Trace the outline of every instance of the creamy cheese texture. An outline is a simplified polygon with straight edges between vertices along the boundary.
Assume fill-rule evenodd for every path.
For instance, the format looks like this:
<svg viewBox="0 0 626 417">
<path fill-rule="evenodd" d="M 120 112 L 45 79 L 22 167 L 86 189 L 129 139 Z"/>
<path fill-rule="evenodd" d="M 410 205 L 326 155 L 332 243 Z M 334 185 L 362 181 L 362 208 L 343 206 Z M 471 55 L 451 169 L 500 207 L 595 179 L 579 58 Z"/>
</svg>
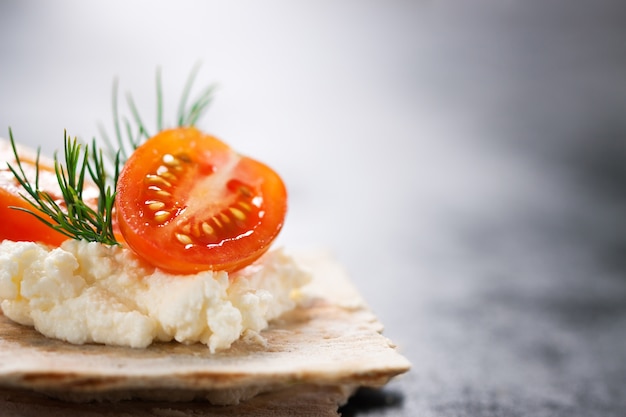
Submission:
<svg viewBox="0 0 626 417">
<path fill-rule="evenodd" d="M 233 342 L 243 336 L 254 336 L 267 327 L 269 322 L 297 305 L 299 289 L 309 281 L 309 274 L 300 268 L 291 257 L 278 249 L 270 251 L 253 264 L 232 274 L 208 271 L 192 275 L 172 275 L 150 266 L 141 261 L 129 250 L 119 247 L 73 240 L 68 240 L 61 247 L 52 249 L 32 242 L 3 241 L 0 245 L 0 305 L 4 314 L 12 320 L 23 325 L 33 326 L 43 335 L 76 344 L 97 343 L 138 348 L 146 347 L 155 341 L 177 341 L 183 343 L 204 343 L 213 352 L 229 348 Z"/>
</svg>

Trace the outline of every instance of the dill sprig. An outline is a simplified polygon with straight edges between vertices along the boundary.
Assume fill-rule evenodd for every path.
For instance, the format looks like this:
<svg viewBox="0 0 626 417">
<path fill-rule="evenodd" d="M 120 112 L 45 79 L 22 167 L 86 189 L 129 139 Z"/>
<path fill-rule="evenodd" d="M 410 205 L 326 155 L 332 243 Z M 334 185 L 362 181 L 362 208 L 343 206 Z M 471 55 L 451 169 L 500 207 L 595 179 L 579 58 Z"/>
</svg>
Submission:
<svg viewBox="0 0 626 417">
<path fill-rule="evenodd" d="M 130 114 L 129 116 L 121 116 L 119 110 L 119 94 L 118 90 L 119 84 L 116 78 L 113 85 L 112 102 L 115 140 L 111 139 L 101 124 L 99 127 L 100 133 L 108 149 L 108 156 L 111 160 L 119 152 L 120 164 L 124 164 L 132 152 L 146 140 L 153 136 L 152 130 L 147 128 L 131 93 L 126 93 L 126 101 Z M 183 88 L 179 102 L 174 126 L 169 127 L 193 127 L 206 112 L 213 99 L 216 86 L 212 84 L 201 90 L 189 104 L 188 102 L 200 66 L 196 65 L 192 69 Z M 158 67 L 156 74 L 156 133 L 167 128 L 163 117 L 164 101 L 161 71 Z"/>
<path fill-rule="evenodd" d="M 60 163 L 55 152 L 54 159 L 54 167 L 63 200 L 57 200 L 49 193 L 39 188 L 40 161 L 40 149 L 37 150 L 34 185 L 26 175 L 16 147 L 11 129 L 9 129 L 10 140 L 16 163 L 16 167 L 6 164 L 27 194 L 20 195 L 36 210 L 18 207 L 12 208 L 26 212 L 69 238 L 112 245 L 118 244 L 113 229 L 113 214 L 116 182 L 119 172 L 119 157 L 116 158 L 114 179 L 112 185 L 105 171 L 102 151 L 98 149 L 94 140 L 91 147 L 79 143 L 76 138 L 70 139 L 65 131 L 64 138 L 64 163 Z M 83 194 L 87 173 L 99 191 L 97 208 L 90 207 L 83 199 Z"/>
</svg>

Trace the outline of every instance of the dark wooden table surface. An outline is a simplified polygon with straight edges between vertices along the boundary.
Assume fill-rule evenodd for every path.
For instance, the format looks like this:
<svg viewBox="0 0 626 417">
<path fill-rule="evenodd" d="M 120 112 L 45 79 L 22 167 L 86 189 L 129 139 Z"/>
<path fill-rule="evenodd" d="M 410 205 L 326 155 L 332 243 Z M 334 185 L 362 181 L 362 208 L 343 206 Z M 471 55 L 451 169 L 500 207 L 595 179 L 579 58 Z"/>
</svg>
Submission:
<svg viewBox="0 0 626 417">
<path fill-rule="evenodd" d="M 342 411 L 348 416 L 626 416 L 626 7 L 620 1 L 549 1 L 392 1 L 382 2 L 161 2 L 2 2 L 0 6 L 0 128 L 12 127 L 17 139 L 51 150 L 58 147 L 65 127 L 74 135 L 93 136 L 98 120 L 110 125 L 110 86 L 114 76 L 142 102 L 152 106 L 154 69 L 162 66 L 166 95 L 174 101 L 191 66 L 202 60 L 200 80 L 221 85 L 215 103 L 202 127 L 276 167 L 289 184 L 292 205 L 281 241 L 287 247 L 327 247 L 335 253 L 386 327 L 385 333 L 413 363 L 412 371 L 381 390 L 360 392 Z"/>
</svg>

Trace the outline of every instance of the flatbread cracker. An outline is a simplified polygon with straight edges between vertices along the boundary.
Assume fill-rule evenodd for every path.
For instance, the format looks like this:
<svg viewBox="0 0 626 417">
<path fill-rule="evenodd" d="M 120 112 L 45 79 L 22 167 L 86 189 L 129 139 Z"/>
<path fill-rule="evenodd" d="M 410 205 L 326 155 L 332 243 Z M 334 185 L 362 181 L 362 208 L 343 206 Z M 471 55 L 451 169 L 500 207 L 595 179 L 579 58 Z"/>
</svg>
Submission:
<svg viewBox="0 0 626 417">
<path fill-rule="evenodd" d="M 117 417 L 121 416 L 144 417 L 183 417 L 187 416 L 202 417 L 234 416 L 241 417 L 338 417 L 338 406 L 348 399 L 349 391 L 340 386 L 320 386 L 303 384 L 259 395 L 238 405 L 224 406 L 213 405 L 201 401 L 189 402 L 136 401 L 79 403 L 65 402 L 24 390 L 0 390 L 0 414 L 4 417 L 64 417 L 71 416 L 94 417 Z"/>
<path fill-rule="evenodd" d="M 411 365 L 381 333 L 383 327 L 366 305 L 339 265 L 326 252 L 307 252 L 294 255 L 298 262 L 312 272 L 313 280 L 303 291 L 304 300 L 301 306 L 272 323 L 261 335 L 262 340 L 244 337 L 227 350 L 213 354 L 203 344 L 156 343 L 145 349 L 137 349 L 96 345 L 73 345 L 62 341 L 46 338 L 31 328 L 20 326 L 0 315 L 0 405 L 7 405 L 29 395 L 51 401 L 48 396 L 73 402 L 135 400 L 166 401 L 185 401 L 200 400 L 218 405 L 234 405 L 245 402 L 239 410 L 242 414 L 245 406 L 283 395 L 301 406 L 297 397 L 319 400 L 314 392 L 321 392 L 321 398 L 332 398 L 333 413 L 359 386 L 376 387 L 384 385 L 391 378 L 408 370 Z"/>
</svg>

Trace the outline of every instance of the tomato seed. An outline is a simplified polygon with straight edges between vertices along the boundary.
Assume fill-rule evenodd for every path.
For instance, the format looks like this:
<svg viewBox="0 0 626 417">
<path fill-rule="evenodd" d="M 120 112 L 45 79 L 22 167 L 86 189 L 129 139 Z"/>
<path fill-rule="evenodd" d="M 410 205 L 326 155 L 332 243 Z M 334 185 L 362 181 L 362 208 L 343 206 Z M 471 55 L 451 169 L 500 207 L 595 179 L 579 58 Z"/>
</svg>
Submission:
<svg viewBox="0 0 626 417">
<path fill-rule="evenodd" d="M 179 160 L 174 156 L 170 154 L 167 154 L 163 155 L 162 160 L 165 165 L 169 167 L 173 167 L 181 165 L 180 164 Z"/>
<path fill-rule="evenodd" d="M 166 180 L 161 176 L 152 174 L 148 174 L 146 177 L 146 181 L 148 184 L 167 187 L 168 188 L 172 187 L 172 184 Z"/>
<path fill-rule="evenodd" d="M 190 245 L 193 243 L 192 239 L 188 235 L 180 233 L 175 233 L 176 239 L 181 243 L 185 245 Z"/>
<path fill-rule="evenodd" d="M 229 210 L 237 220 L 242 221 L 246 219 L 246 217 L 245 213 L 238 209 L 233 207 L 230 207 Z"/>
<path fill-rule="evenodd" d="M 251 211 L 252 207 L 251 205 L 245 202 L 241 201 L 237 203 L 239 207 L 240 207 L 247 212 Z"/>
<path fill-rule="evenodd" d="M 161 211 L 157 211 L 154 215 L 154 220 L 159 223 L 163 223 L 168 220 L 170 216 L 170 212 L 163 210 L 159 210 Z"/>
<path fill-rule="evenodd" d="M 165 203 L 164 203 L 160 201 L 149 200 L 144 203 L 148 206 L 148 208 L 154 211 L 157 211 L 162 209 L 165 207 Z"/>
<path fill-rule="evenodd" d="M 213 236 L 215 235 L 215 231 L 212 226 L 210 226 L 207 222 L 203 222 L 201 225 L 202 230 L 206 235 Z"/>
</svg>

